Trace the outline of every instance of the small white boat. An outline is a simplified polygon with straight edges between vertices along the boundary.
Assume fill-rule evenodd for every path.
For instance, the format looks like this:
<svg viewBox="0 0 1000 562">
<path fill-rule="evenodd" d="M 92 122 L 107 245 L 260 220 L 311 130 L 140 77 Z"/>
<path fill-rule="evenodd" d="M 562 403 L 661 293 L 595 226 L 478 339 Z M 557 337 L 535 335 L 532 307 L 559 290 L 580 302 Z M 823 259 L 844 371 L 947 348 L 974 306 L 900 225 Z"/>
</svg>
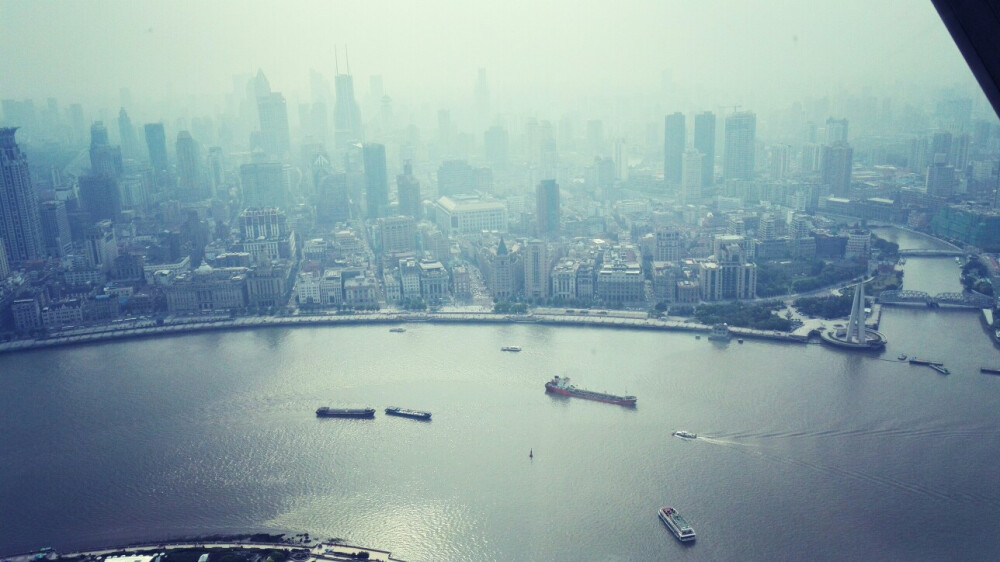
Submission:
<svg viewBox="0 0 1000 562">
<path fill-rule="evenodd" d="M 505 346 L 501 348 L 501 351 L 512 352 L 519 352 L 523 349 L 522 348 L 517 346 Z"/>
<path fill-rule="evenodd" d="M 683 430 L 679 430 L 672 433 L 672 435 L 680 438 L 687 439 L 697 439 L 697 433 L 690 432 Z"/>
</svg>

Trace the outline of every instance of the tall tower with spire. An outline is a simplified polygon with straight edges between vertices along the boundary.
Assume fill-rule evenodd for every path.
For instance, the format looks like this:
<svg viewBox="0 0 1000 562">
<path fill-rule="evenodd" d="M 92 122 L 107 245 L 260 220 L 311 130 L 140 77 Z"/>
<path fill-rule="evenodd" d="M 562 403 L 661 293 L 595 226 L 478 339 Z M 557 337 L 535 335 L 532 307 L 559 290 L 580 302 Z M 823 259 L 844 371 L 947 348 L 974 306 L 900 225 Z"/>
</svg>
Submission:
<svg viewBox="0 0 1000 562">
<path fill-rule="evenodd" d="M 350 70 L 349 61 L 345 47 L 345 60 L 347 68 L 347 73 L 342 75 L 339 71 L 339 60 L 335 60 L 336 68 L 335 86 L 336 98 L 334 108 L 335 146 L 336 150 L 345 150 L 349 144 L 361 142 L 363 138 L 360 110 L 355 97 L 353 85 L 353 77 Z M 335 50 L 335 59 L 339 59 L 339 55 Z"/>
</svg>

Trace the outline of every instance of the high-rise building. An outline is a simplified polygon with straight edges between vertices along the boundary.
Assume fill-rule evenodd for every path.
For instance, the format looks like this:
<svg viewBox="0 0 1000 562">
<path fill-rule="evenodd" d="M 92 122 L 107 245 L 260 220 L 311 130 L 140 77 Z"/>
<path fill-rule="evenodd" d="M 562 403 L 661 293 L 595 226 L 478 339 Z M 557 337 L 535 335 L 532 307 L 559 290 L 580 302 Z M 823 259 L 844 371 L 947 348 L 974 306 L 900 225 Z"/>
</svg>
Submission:
<svg viewBox="0 0 1000 562">
<path fill-rule="evenodd" d="M 684 151 L 682 159 L 682 170 L 680 186 L 680 199 L 683 204 L 696 204 L 702 199 L 702 181 L 703 169 L 702 164 L 704 156 L 700 152 L 693 148 L 689 148 Z"/>
<path fill-rule="evenodd" d="M 486 159 L 494 169 L 501 169 L 505 168 L 507 164 L 509 140 L 507 130 L 499 126 L 493 126 L 484 133 L 484 146 Z"/>
<path fill-rule="evenodd" d="M 122 154 L 125 159 L 136 160 L 140 160 L 142 153 L 140 145 L 137 137 L 136 130 L 129 117 L 124 107 L 119 111 L 118 124 Z"/>
<path fill-rule="evenodd" d="M 45 253 L 40 221 L 37 196 L 30 174 L 26 156 L 20 149 L 15 140 L 16 127 L 0 128 L 0 238 L 4 245 L 7 261 L 11 264 L 41 258 Z"/>
<path fill-rule="evenodd" d="M 334 122 L 335 132 L 334 137 L 336 150 L 343 150 L 347 148 L 348 144 L 360 142 L 363 138 L 360 110 L 355 98 L 353 78 L 348 67 L 348 74 L 338 74 L 335 78 L 336 101 L 334 107 Z"/>
<path fill-rule="evenodd" d="M 931 148 L 929 157 L 929 161 L 934 162 L 937 154 L 944 154 L 946 158 L 951 153 L 952 137 L 951 133 L 946 131 L 940 131 L 933 135 L 931 143 Z"/>
<path fill-rule="evenodd" d="M 927 168 L 925 180 L 926 194 L 948 199 L 954 193 L 955 175 L 955 168 L 947 163 L 946 157 L 939 152 L 935 157 L 934 163 Z"/>
<path fill-rule="evenodd" d="M 70 226 L 65 202 L 56 200 L 42 202 L 40 209 L 40 221 L 46 253 L 51 257 L 62 257 L 71 251 L 72 245 Z"/>
<path fill-rule="evenodd" d="M 92 221 L 106 220 L 115 221 L 120 220 L 121 208 L 120 192 L 116 178 L 104 175 L 87 175 L 79 177 L 79 196 L 83 207 L 90 215 Z"/>
<path fill-rule="evenodd" d="M 4 241 L 0 238 L 0 282 L 10 275 L 10 265 L 8 260 Z"/>
<path fill-rule="evenodd" d="M 788 174 L 790 168 L 791 154 L 791 146 L 784 144 L 778 144 L 770 146 L 769 153 L 769 174 L 770 178 L 775 180 L 784 179 Z"/>
<path fill-rule="evenodd" d="M 412 172 L 412 166 L 408 160 L 404 165 L 404 173 L 397 176 L 397 196 L 399 213 L 419 221 L 423 215 L 423 202 L 421 198 L 420 187 L 420 183 Z"/>
<path fill-rule="evenodd" d="M 92 174 L 103 175 L 113 178 L 120 177 L 122 170 L 122 156 L 120 147 L 109 145 L 108 130 L 100 120 L 91 125 L 91 134 L 90 155 Z"/>
<path fill-rule="evenodd" d="M 366 218 L 373 219 L 383 217 L 387 215 L 389 203 L 388 196 L 388 181 L 387 176 L 385 146 L 377 143 L 365 143 L 363 147 L 363 157 L 365 174 Z"/>
<path fill-rule="evenodd" d="M 524 284 L 524 297 L 529 298 L 545 298 L 549 297 L 550 262 L 547 244 L 544 240 L 535 239 L 527 242 L 523 248 Z"/>
<path fill-rule="evenodd" d="M 665 116 L 664 137 L 664 178 L 667 184 L 677 185 L 681 182 L 682 166 L 682 157 L 685 147 L 686 138 L 685 129 L 685 116 L 680 112 Z"/>
<path fill-rule="evenodd" d="M 838 197 L 848 197 L 850 193 L 851 179 L 853 160 L 853 148 L 845 143 L 839 143 L 833 146 L 824 146 L 822 152 L 822 162 L 821 171 L 823 184 L 829 186 L 831 193 Z"/>
<path fill-rule="evenodd" d="M 702 178 L 702 185 L 706 187 L 714 185 L 714 168 L 716 123 L 715 114 L 711 112 L 703 112 L 695 116 L 693 147 L 703 155 L 702 164 L 703 169 Z"/>
<path fill-rule="evenodd" d="M 243 198 L 242 197 L 243 207 L 250 208 L 265 207 L 284 208 L 287 203 L 288 189 L 287 176 L 283 165 L 278 162 L 253 162 L 248 164 L 243 164 L 240 168 L 240 176 Z"/>
<path fill-rule="evenodd" d="M 555 180 L 542 180 L 536 188 L 536 210 L 537 230 L 539 236 L 558 236 L 560 228 L 560 198 L 559 187 Z"/>
<path fill-rule="evenodd" d="M 723 176 L 727 179 L 735 179 L 750 180 L 753 175 L 755 162 L 756 116 L 753 112 L 739 112 L 726 117 L 725 128 L 725 150 L 723 162 Z"/>
<path fill-rule="evenodd" d="M 274 158 L 281 159 L 288 154 L 290 147 L 290 141 L 289 126 L 286 101 L 282 94 L 274 92 L 264 97 L 257 97 L 257 103 L 260 126 L 260 136 L 261 148 Z"/>
<path fill-rule="evenodd" d="M 831 117 L 826 120 L 826 134 L 827 140 L 826 144 L 831 146 L 838 143 L 848 143 L 848 119 L 835 119 Z"/>
<path fill-rule="evenodd" d="M 177 161 L 178 181 L 178 187 L 180 199 L 186 201 L 196 201 L 206 198 L 204 187 L 200 147 L 187 130 L 178 132 L 175 147 Z"/>
<path fill-rule="evenodd" d="M 464 160 L 450 160 L 442 162 L 437 171 L 438 187 L 438 196 L 448 196 L 460 194 L 470 194 L 474 192 L 476 183 L 475 174 L 473 168 Z"/>
<path fill-rule="evenodd" d="M 211 146 L 208 152 L 207 163 L 210 194 L 213 197 L 225 199 L 224 193 L 225 189 L 225 159 L 222 147 L 218 146 Z"/>
<path fill-rule="evenodd" d="M 167 155 L 164 127 L 163 123 L 149 123 L 144 126 L 145 137 L 150 161 L 155 173 L 160 174 L 169 171 L 169 163 Z"/>
<path fill-rule="evenodd" d="M 416 250 L 416 223 L 412 217 L 394 216 L 379 218 L 378 220 L 381 239 L 381 251 L 386 254 L 412 252 Z"/>
<path fill-rule="evenodd" d="M 347 221 L 351 218 L 351 205 L 350 192 L 348 188 L 348 176 L 344 173 L 328 173 L 320 176 L 317 186 L 317 220 L 325 226 Z"/>
</svg>

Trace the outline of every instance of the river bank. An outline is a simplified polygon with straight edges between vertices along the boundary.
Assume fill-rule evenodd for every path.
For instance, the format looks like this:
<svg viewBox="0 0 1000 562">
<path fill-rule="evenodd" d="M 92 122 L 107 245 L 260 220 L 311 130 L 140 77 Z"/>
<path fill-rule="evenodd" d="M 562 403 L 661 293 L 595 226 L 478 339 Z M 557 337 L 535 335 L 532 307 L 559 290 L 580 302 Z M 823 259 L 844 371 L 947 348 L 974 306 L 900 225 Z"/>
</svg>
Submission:
<svg viewBox="0 0 1000 562">
<path fill-rule="evenodd" d="M 102 326 L 45 338 L 17 340 L 0 344 L 0 354 L 86 344 L 214 331 L 231 331 L 264 328 L 370 325 L 376 324 L 395 325 L 408 323 L 471 324 L 534 324 L 643 330 L 679 331 L 708 334 L 712 327 L 688 321 L 608 315 L 602 316 L 593 315 L 589 316 L 548 313 L 535 313 L 523 315 L 509 315 L 475 312 L 437 312 L 433 313 L 379 312 L 347 315 L 301 315 L 286 317 L 238 317 L 180 318 L 174 321 L 158 325 L 152 322 L 141 326 Z M 807 339 L 806 333 L 784 333 L 732 327 L 733 336 L 803 344 Z"/>
</svg>

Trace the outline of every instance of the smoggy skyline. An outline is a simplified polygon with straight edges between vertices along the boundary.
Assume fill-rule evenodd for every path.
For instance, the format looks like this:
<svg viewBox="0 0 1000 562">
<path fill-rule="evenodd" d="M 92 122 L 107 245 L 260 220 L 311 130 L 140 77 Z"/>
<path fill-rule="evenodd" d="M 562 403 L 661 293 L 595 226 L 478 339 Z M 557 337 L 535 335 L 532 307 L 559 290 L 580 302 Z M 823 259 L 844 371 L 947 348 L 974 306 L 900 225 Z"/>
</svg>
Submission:
<svg viewBox="0 0 1000 562">
<path fill-rule="evenodd" d="M 883 95 L 916 94 L 911 87 L 934 89 L 974 85 L 972 76 L 930 2 L 745 3 L 716 1 L 681 3 L 635 0 L 611 3 L 528 2 L 518 1 L 488 4 L 438 1 L 417 3 L 369 2 L 251 2 L 0 2 L 0 66 L 4 97 L 81 99 L 93 103 L 117 100 L 120 87 L 129 88 L 135 98 L 151 101 L 195 96 L 217 99 L 233 89 L 233 76 L 264 70 L 273 88 L 293 98 L 308 98 L 310 68 L 332 80 L 336 67 L 334 52 L 339 47 L 341 73 L 346 71 L 345 44 L 359 96 L 367 92 L 369 76 L 382 75 L 387 95 L 412 103 L 447 103 L 471 97 L 478 68 L 486 68 L 496 108 L 564 108 L 589 100 L 647 94 L 676 106 L 739 104 L 758 107 L 847 90 Z"/>
</svg>

